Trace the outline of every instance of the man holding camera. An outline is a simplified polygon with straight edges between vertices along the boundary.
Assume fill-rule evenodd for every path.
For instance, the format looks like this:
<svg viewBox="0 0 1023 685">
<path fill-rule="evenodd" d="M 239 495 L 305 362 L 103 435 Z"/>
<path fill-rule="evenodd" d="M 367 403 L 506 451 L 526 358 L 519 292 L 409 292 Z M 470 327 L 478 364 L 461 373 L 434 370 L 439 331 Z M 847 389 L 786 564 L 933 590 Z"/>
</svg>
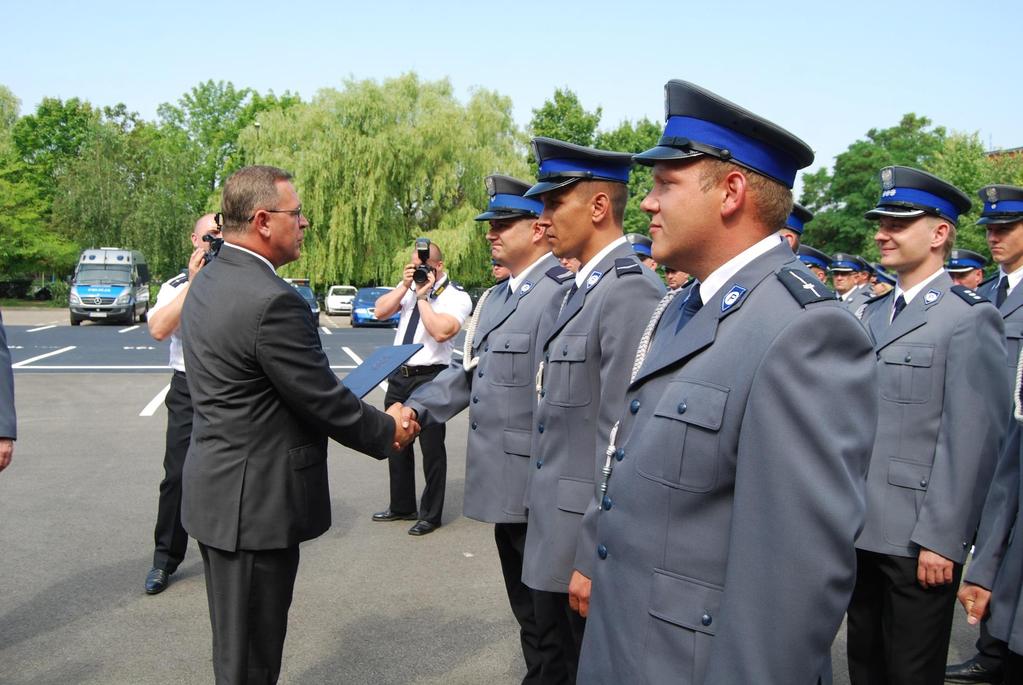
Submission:
<svg viewBox="0 0 1023 685">
<path fill-rule="evenodd" d="M 431 380 L 450 364 L 454 345 L 453 340 L 472 311 L 472 298 L 459 286 L 451 282 L 445 272 L 442 253 L 438 245 L 420 237 L 416 242 L 411 261 L 405 266 L 402 282 L 376 300 L 375 317 L 384 320 L 400 310 L 401 314 L 394 344 L 421 343 L 425 346 L 389 377 L 384 406 L 405 402 L 415 389 Z M 389 458 L 390 503 L 387 509 L 373 515 L 373 521 L 417 520 L 407 533 L 417 536 L 429 534 L 441 525 L 446 479 L 445 424 L 439 423 L 424 428 L 419 435 L 425 483 L 420 508 L 416 509 L 414 461 L 412 446 Z"/>
<path fill-rule="evenodd" d="M 153 566 L 147 574 L 144 587 L 147 594 L 157 594 L 166 589 L 169 579 L 184 558 L 187 548 L 188 536 L 181 524 L 181 487 L 182 471 L 191 436 L 193 409 L 186 379 L 179 326 L 182 308 L 189 289 L 189 284 L 201 267 L 209 260 L 208 251 L 216 241 L 220 241 L 220 230 L 213 213 L 204 215 L 196 221 L 190 237 L 193 248 L 186 271 L 163 283 L 158 293 L 157 300 L 148 317 L 148 327 L 153 338 L 159 341 L 170 339 L 170 353 L 169 366 L 174 370 L 165 401 L 167 412 L 166 445 L 164 459 L 164 477 L 160 484 L 157 520 L 154 533 L 155 543 Z"/>
</svg>

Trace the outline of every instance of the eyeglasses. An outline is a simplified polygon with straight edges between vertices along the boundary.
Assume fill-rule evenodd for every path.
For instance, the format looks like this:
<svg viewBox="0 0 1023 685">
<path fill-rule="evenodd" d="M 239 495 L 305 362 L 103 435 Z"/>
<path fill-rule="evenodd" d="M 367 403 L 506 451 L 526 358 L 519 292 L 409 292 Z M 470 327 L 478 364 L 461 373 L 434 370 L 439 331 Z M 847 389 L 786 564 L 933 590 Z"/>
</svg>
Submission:
<svg viewBox="0 0 1023 685">
<path fill-rule="evenodd" d="M 269 213 L 279 213 L 288 214 L 296 218 L 302 217 L 302 208 L 300 205 L 298 208 L 287 210 L 274 209 L 256 210 L 259 211 L 265 211 Z M 246 223 L 252 222 L 256 215 L 254 214 L 246 220 Z M 306 217 L 307 221 L 308 217 Z"/>
</svg>

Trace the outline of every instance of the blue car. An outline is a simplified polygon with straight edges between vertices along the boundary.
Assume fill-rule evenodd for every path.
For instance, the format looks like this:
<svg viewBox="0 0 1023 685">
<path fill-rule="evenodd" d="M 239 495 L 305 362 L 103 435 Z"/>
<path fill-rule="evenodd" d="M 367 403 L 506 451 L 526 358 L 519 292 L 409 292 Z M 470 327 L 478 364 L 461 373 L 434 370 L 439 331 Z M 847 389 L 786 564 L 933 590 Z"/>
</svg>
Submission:
<svg viewBox="0 0 1023 685">
<path fill-rule="evenodd" d="M 377 326 L 397 327 L 400 319 L 400 310 L 388 319 L 382 321 L 375 318 L 373 313 L 376 300 L 382 295 L 390 291 L 391 288 L 377 287 L 359 289 L 352 303 L 351 322 L 352 327 Z"/>
</svg>

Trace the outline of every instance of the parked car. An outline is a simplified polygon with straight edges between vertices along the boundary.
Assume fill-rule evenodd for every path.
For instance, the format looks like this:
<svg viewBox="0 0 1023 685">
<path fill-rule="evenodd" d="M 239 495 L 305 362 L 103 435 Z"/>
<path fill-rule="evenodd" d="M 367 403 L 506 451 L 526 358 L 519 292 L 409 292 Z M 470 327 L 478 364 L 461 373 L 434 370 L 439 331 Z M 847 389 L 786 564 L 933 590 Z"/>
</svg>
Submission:
<svg viewBox="0 0 1023 685">
<path fill-rule="evenodd" d="M 309 279 L 299 279 L 287 278 L 283 280 L 293 285 L 309 306 L 311 314 L 315 325 L 319 325 L 319 318 L 320 308 L 315 294 L 310 285 Z"/>
<path fill-rule="evenodd" d="M 352 303 L 357 293 L 357 288 L 350 285 L 335 285 L 330 287 L 324 300 L 324 309 L 327 315 L 346 314 L 350 315 L 352 311 Z"/>
<path fill-rule="evenodd" d="M 380 326 L 397 327 L 400 319 L 400 310 L 388 319 L 381 321 L 375 318 L 374 313 L 375 302 L 380 296 L 388 292 L 391 288 L 381 287 L 360 288 L 352 302 L 351 319 L 352 328 L 375 325 Z"/>
</svg>

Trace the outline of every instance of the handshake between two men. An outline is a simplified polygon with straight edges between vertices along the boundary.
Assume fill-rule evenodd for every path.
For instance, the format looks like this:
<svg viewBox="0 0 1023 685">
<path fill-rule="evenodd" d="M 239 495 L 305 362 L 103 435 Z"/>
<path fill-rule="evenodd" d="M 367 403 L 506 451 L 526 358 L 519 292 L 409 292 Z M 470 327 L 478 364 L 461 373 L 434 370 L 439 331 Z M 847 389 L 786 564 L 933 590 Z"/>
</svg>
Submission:
<svg viewBox="0 0 1023 685">
<path fill-rule="evenodd" d="M 413 410 L 397 402 L 386 409 L 386 413 L 394 419 L 395 423 L 394 439 L 391 446 L 394 451 L 401 452 L 413 442 L 421 429 Z"/>
</svg>

